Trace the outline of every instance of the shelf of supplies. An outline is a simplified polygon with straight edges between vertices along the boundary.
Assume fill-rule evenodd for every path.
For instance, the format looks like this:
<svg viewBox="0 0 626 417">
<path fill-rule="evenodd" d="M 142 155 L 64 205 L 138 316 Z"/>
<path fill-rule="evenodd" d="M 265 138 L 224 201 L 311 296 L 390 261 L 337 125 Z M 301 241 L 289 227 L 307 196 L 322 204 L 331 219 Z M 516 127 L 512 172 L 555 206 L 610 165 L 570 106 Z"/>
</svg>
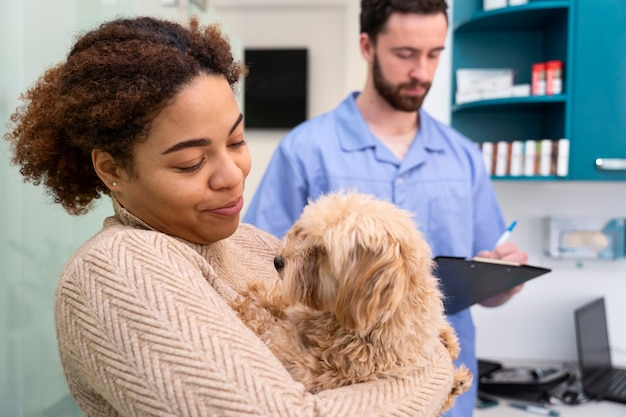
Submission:
<svg viewBox="0 0 626 417">
<path fill-rule="evenodd" d="M 502 109 L 512 109 L 516 110 L 526 108 L 539 107 L 543 105 L 551 105 L 557 103 L 565 103 L 566 99 L 566 94 L 560 94 L 558 95 L 526 96 L 527 97 L 511 97 L 495 99 L 481 100 L 473 101 L 453 106 L 452 111 L 457 112 L 470 109 L 483 109 L 492 107 L 496 107 Z"/>
<path fill-rule="evenodd" d="M 555 16 L 567 10 L 571 2 L 562 0 L 563 1 L 536 1 L 523 5 L 511 6 L 485 11 L 477 11 L 472 14 L 471 18 L 461 22 L 454 28 L 455 32 L 490 31 L 507 30 L 505 31 L 526 30 L 533 30 L 550 26 Z"/>
</svg>

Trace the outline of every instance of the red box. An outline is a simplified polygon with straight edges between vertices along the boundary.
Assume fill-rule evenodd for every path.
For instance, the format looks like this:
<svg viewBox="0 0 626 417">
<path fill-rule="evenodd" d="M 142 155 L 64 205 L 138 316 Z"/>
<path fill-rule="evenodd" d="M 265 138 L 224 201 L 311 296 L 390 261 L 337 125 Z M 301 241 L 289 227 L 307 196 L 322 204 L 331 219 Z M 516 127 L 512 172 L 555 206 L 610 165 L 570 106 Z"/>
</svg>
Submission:
<svg viewBox="0 0 626 417">
<path fill-rule="evenodd" d="M 546 95 L 546 63 L 536 63 L 532 65 L 531 95 Z"/>
<path fill-rule="evenodd" d="M 562 93 L 562 62 L 559 60 L 551 60 L 546 63 L 546 95 L 553 95 Z"/>
</svg>

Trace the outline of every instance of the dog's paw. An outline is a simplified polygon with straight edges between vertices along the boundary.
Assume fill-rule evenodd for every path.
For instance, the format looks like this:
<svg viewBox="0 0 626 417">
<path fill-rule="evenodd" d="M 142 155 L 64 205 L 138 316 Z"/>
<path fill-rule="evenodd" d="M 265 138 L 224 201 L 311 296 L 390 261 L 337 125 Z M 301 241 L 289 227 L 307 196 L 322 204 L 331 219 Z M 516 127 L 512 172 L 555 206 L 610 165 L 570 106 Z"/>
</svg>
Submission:
<svg viewBox="0 0 626 417">
<path fill-rule="evenodd" d="M 463 365 L 462 365 L 454 371 L 454 383 L 451 391 L 451 395 L 458 396 L 468 391 L 473 381 L 473 376 L 469 369 Z"/>
<path fill-rule="evenodd" d="M 446 400 L 442 406 L 439 413 L 440 415 L 451 408 L 454 404 L 458 396 L 468 391 L 473 381 L 473 376 L 469 369 L 462 365 L 454 371 L 454 378 L 452 386 Z"/>
<path fill-rule="evenodd" d="M 455 331 L 448 323 L 440 329 L 440 337 L 441 341 L 444 345 L 448 351 L 450 355 L 453 360 L 457 359 L 460 352 L 460 346 Z"/>
</svg>

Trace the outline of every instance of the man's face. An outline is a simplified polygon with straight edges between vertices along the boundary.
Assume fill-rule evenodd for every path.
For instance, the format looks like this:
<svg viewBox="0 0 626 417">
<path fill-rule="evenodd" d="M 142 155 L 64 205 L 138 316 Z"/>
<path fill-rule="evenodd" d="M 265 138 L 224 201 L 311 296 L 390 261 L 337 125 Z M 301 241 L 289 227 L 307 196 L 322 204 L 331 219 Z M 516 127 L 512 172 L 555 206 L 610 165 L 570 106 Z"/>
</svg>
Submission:
<svg viewBox="0 0 626 417">
<path fill-rule="evenodd" d="M 372 65 L 372 75 L 373 85 L 377 93 L 392 107 L 400 111 L 413 112 L 421 107 L 425 97 L 430 88 L 444 44 L 447 28 L 447 23 L 444 14 L 433 15 L 405 14 L 396 13 L 391 15 L 384 29 L 378 36 L 376 44 L 373 48 Z"/>
<path fill-rule="evenodd" d="M 382 71 L 379 60 L 377 55 L 374 55 L 373 68 L 372 67 L 374 87 L 378 93 L 389 105 L 397 110 L 409 112 L 414 112 L 421 108 L 426 95 L 430 88 L 431 82 L 420 83 L 418 80 L 414 79 L 405 83 L 394 84 L 386 78 Z M 411 94 L 407 92 L 419 90 L 424 92 L 419 94 Z"/>
</svg>

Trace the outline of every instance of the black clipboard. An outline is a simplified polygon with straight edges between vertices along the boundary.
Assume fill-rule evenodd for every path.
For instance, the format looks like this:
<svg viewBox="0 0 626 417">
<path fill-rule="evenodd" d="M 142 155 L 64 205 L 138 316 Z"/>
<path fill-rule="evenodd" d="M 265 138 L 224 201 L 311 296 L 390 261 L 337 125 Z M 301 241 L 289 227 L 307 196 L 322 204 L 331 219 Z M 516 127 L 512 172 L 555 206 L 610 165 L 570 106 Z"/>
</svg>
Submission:
<svg viewBox="0 0 626 417">
<path fill-rule="evenodd" d="M 436 266 L 434 273 L 440 280 L 441 289 L 444 295 L 444 305 L 446 314 L 454 314 L 475 304 L 481 302 L 494 295 L 504 292 L 532 279 L 550 272 L 550 269 L 487 258 L 470 258 L 438 256 L 434 259 Z"/>
</svg>

